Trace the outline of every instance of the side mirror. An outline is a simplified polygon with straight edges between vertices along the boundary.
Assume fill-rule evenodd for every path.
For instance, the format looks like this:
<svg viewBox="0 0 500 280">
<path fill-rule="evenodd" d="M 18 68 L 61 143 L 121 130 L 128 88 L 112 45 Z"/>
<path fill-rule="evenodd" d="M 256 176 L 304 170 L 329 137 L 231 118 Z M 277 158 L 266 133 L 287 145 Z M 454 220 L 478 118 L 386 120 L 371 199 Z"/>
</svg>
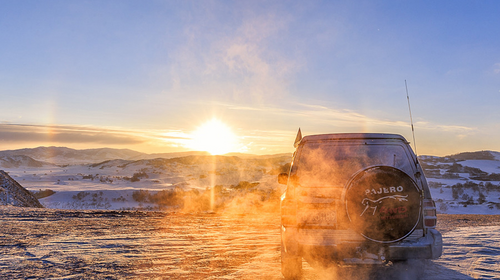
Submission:
<svg viewBox="0 0 500 280">
<path fill-rule="evenodd" d="M 280 173 L 278 176 L 278 183 L 280 184 L 284 184 L 285 186 L 288 182 L 288 173 Z"/>
</svg>

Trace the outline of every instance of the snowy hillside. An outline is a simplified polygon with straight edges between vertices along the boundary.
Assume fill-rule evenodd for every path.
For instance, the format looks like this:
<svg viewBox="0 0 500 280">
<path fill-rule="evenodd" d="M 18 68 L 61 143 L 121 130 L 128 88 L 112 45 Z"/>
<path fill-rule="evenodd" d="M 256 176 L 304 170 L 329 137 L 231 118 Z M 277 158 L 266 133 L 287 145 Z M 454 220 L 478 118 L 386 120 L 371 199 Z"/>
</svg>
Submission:
<svg viewBox="0 0 500 280">
<path fill-rule="evenodd" d="M 158 207 L 160 196 L 170 201 L 166 206 L 178 207 L 189 202 L 172 198 L 181 197 L 198 201 L 214 199 L 223 204 L 227 204 L 233 199 L 251 194 L 256 197 L 245 201 L 273 199 L 283 191 L 283 185 L 277 184 L 276 175 L 287 168 L 286 164 L 290 162 L 291 155 L 254 156 L 250 155 L 222 156 L 193 155 L 182 153 L 182 157 L 169 158 L 172 154 L 165 154 L 165 158 L 156 158 L 159 154 L 149 155 L 127 150 L 102 149 L 90 150 L 76 150 L 52 147 L 45 149 L 29 149 L 0 152 L 0 166 L 25 188 L 39 193 L 38 198 L 43 205 L 50 208 L 94 209 L 117 209 L 150 208 Z M 419 157 L 439 213 L 490 214 L 500 214 L 500 153 L 488 151 L 463 153 L 446 157 L 424 156 Z M 213 197 L 213 189 L 217 187 L 217 198 Z M 65 162 L 64 166 L 48 162 Z M 128 159 L 132 157 L 145 159 Z M 46 151 L 54 151 L 52 155 Z M 104 160 L 94 162 L 99 158 Z M 36 156 L 37 160 L 29 156 Z"/>
<path fill-rule="evenodd" d="M 32 207 L 41 208 L 43 207 L 33 194 L 24 188 L 14 180 L 5 172 L 2 170 L 0 170 L 0 205 L 8 206 L 27 207 Z"/>
<path fill-rule="evenodd" d="M 53 166 L 54 164 L 36 160 L 30 157 L 25 155 L 21 155 L 3 156 L 0 155 L 0 167 L 9 169 L 10 168 L 17 168 L 24 167 L 39 168 L 49 166 Z"/>
<path fill-rule="evenodd" d="M 244 158 L 225 156 L 188 156 L 176 158 L 162 158 L 139 160 L 114 159 L 98 163 L 65 165 L 43 164 L 34 165 L 28 160 L 15 165 L 3 165 L 2 168 L 6 171 L 26 189 L 36 192 L 41 203 L 47 208 L 72 209 L 124 209 L 170 207 L 188 207 L 184 204 L 196 203 L 207 204 L 206 200 L 215 195 L 212 189 L 216 188 L 217 196 L 215 205 L 231 203 L 232 198 L 246 196 L 250 193 L 256 197 L 249 200 L 264 201 L 271 197 L 276 200 L 282 190 L 276 179 L 277 174 L 291 160 L 290 156 L 278 156 Z M 183 197 L 181 202 L 171 197 Z M 169 201 L 163 204 L 162 199 Z"/>
<path fill-rule="evenodd" d="M 120 159 L 131 160 L 162 158 L 172 158 L 191 155 L 207 155 L 207 152 L 195 152 L 173 153 L 151 154 L 147 154 L 127 149 L 113 149 L 109 148 L 91 149 L 77 150 L 64 147 L 39 147 L 37 148 L 0 151 L 0 158 L 5 157 L 11 157 L 26 156 L 37 161 L 39 161 L 56 164 L 81 164 L 96 163 L 108 160 Z"/>
<path fill-rule="evenodd" d="M 454 214 L 458 213 L 479 214 L 500 214 L 500 153 L 489 151 L 481 151 L 479 152 L 470 152 L 444 157 L 422 156 L 419 158 L 428 181 L 433 198 L 436 201 L 438 212 Z"/>
</svg>

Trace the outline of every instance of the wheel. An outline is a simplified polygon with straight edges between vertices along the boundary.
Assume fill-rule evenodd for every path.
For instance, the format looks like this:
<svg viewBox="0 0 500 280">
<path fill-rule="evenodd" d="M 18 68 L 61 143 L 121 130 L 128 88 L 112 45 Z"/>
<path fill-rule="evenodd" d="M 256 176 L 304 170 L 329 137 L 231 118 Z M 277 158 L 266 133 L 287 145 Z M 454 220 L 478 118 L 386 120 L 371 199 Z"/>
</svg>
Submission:
<svg viewBox="0 0 500 280">
<path fill-rule="evenodd" d="M 285 279 L 300 279 L 302 275 L 302 258 L 299 256 L 293 255 L 289 253 L 285 252 L 283 242 L 281 242 L 281 272 Z"/>
<path fill-rule="evenodd" d="M 393 167 L 385 166 L 374 166 L 361 171 L 354 175 L 348 184 L 346 195 L 346 211 L 352 228 L 366 238 L 374 242 L 387 243 L 396 242 L 402 240 L 410 235 L 418 225 L 421 215 L 421 197 L 420 191 L 412 178 L 402 171 Z"/>
</svg>

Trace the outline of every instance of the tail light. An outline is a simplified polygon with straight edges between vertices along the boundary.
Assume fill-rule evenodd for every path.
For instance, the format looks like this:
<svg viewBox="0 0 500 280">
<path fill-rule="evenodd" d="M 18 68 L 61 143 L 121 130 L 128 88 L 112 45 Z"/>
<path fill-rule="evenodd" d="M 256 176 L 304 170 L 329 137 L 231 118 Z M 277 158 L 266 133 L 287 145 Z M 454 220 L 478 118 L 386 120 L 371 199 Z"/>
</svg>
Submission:
<svg viewBox="0 0 500 280">
<path fill-rule="evenodd" d="M 424 199 L 423 207 L 424 221 L 424 226 L 427 228 L 435 228 L 437 223 L 436 208 L 434 201 L 431 199 Z"/>
</svg>

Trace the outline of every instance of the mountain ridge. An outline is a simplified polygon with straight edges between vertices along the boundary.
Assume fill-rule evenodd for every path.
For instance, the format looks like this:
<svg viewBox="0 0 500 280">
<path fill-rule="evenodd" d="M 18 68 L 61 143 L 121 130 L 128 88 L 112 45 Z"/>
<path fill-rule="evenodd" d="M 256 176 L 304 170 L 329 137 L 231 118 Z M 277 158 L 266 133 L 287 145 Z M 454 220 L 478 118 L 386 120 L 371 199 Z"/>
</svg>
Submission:
<svg viewBox="0 0 500 280">
<path fill-rule="evenodd" d="M 90 149 L 75 149 L 64 147 L 57 147 L 53 146 L 47 147 L 42 146 L 35 148 L 26 148 L 14 150 L 8 150 L 0 151 L 0 165 L 7 167 L 11 167 L 20 166 L 21 159 L 18 157 L 28 157 L 23 159 L 28 167 L 35 167 L 50 164 L 62 165 L 71 164 L 96 164 L 111 160 L 128 160 L 132 161 L 153 159 L 160 158 L 167 159 L 194 156 L 211 156 L 208 152 L 198 151 L 177 152 L 169 153 L 155 153 L 149 154 L 127 149 L 104 148 Z M 262 159 L 283 156 L 292 156 L 288 153 L 269 155 L 258 155 L 238 153 L 229 153 L 221 156 L 229 157 L 252 158 L 258 158 Z"/>
<path fill-rule="evenodd" d="M 460 153 L 443 156 L 439 156 L 425 155 L 419 156 L 419 158 L 433 158 L 450 159 L 458 161 L 469 160 L 500 160 L 500 152 L 489 150 L 480 150 L 482 151 L 464 152 L 460 152 Z"/>
<path fill-rule="evenodd" d="M 69 164 L 95 164 L 117 159 L 134 161 L 160 158 L 167 159 L 191 156 L 211 156 L 208 152 L 200 151 L 173 152 L 171 153 L 145 153 L 136 151 L 129 149 L 119 149 L 106 147 L 90 149 L 76 149 L 65 147 L 47 146 L 41 146 L 34 148 L 27 148 L 12 150 L 6 150 L 0 151 L 0 164 L 6 167 L 24 165 L 31 167 L 37 167 L 50 164 L 62 165 Z M 445 159 L 453 161 L 476 160 L 500 160 L 500 152 L 488 150 L 465 152 L 443 156 L 422 155 L 418 157 L 424 159 Z M 240 153 L 229 153 L 220 156 L 230 157 L 249 158 L 258 158 L 263 159 L 284 156 L 291 156 L 291 153 L 285 153 L 265 155 L 259 155 Z M 23 156 L 31 158 L 23 158 Z"/>
</svg>

